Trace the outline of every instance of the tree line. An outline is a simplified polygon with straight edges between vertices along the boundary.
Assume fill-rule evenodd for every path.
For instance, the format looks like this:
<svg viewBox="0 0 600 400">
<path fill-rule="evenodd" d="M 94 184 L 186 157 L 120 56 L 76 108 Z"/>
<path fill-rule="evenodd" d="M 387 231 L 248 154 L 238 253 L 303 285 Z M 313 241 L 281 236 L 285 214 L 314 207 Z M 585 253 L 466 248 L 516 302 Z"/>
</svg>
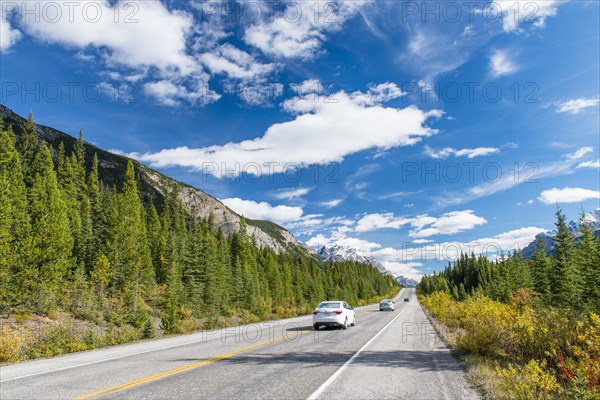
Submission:
<svg viewBox="0 0 600 400">
<path fill-rule="evenodd" d="M 0 313 L 32 313 L 45 314 L 58 310 L 70 312 L 76 317 L 104 324 L 129 324 L 153 334 L 153 320 L 159 319 L 166 333 L 184 332 L 183 322 L 193 317 L 213 322 L 223 315 L 248 314 L 260 319 L 274 316 L 290 316 L 305 312 L 324 299 L 343 299 L 354 304 L 387 295 L 398 289 L 398 284 L 369 265 L 347 262 L 325 264 L 301 252 L 276 253 L 268 248 L 259 248 L 246 231 L 243 217 L 239 231 L 226 236 L 209 218 L 200 220 L 189 214 L 174 193 L 167 193 L 160 203 L 144 204 L 141 200 L 133 162 L 129 161 L 121 189 L 105 185 L 98 173 L 98 159 L 96 153 L 88 169 L 82 133 L 69 155 L 62 143 L 55 149 L 40 141 L 32 114 L 16 137 L 12 127 L 5 128 L 0 118 Z"/>
<path fill-rule="evenodd" d="M 565 216 L 559 208 L 556 213 L 556 235 L 554 239 L 554 252 L 548 256 L 543 238 L 537 240 L 532 258 L 528 260 L 523 259 L 521 253 L 516 251 L 495 261 L 491 261 L 487 257 L 463 254 L 457 261 L 448 265 L 443 272 L 424 277 L 418 286 L 419 292 L 426 295 L 441 291 L 451 294 L 455 300 L 463 300 L 476 293 L 480 293 L 492 299 L 507 303 L 519 289 L 524 289 L 535 297 L 542 306 L 568 307 L 583 314 L 587 311 L 600 311 L 600 240 L 582 214 L 580 225 L 581 236 L 574 238 L 573 234 L 568 228 Z"/>
</svg>

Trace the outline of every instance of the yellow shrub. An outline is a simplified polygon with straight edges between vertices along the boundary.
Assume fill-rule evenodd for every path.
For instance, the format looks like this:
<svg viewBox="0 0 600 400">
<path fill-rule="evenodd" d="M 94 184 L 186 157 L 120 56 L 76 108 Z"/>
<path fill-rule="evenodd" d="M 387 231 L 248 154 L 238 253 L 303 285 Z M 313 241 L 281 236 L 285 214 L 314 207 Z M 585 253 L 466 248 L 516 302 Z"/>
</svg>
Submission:
<svg viewBox="0 0 600 400">
<path fill-rule="evenodd" d="M 560 391 L 560 387 L 555 376 L 552 372 L 545 369 L 546 365 L 545 360 L 541 363 L 535 360 L 531 360 L 524 367 L 515 367 L 511 363 L 507 369 L 498 368 L 498 374 L 501 379 L 501 388 L 507 399 L 526 400 L 542 400 L 554 398 Z"/>
<path fill-rule="evenodd" d="M 497 355 L 503 348 L 503 340 L 509 333 L 510 327 L 516 316 L 516 312 L 514 308 L 508 305 L 497 302 L 484 297 L 475 297 L 460 303 L 460 325 L 465 329 L 464 333 L 460 335 L 457 341 L 457 346 L 464 352 L 485 355 Z"/>
<path fill-rule="evenodd" d="M 16 329 L 5 326 L 0 331 L 0 362 L 15 362 L 21 360 L 21 349 L 25 342 L 25 339 L 22 332 Z"/>
</svg>

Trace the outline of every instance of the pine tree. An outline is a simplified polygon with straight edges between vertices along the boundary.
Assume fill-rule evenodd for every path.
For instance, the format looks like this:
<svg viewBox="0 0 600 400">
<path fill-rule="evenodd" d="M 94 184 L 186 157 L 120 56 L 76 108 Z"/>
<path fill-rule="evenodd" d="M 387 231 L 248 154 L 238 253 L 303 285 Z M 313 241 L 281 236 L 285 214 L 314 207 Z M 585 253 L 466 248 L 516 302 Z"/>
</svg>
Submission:
<svg viewBox="0 0 600 400">
<path fill-rule="evenodd" d="M 581 295 L 582 301 L 589 309 L 597 311 L 600 310 L 600 261 L 598 243 L 598 239 L 594 237 L 594 233 L 589 223 L 586 221 L 584 212 L 582 214 L 580 222 L 581 237 L 574 251 L 573 257 L 576 268 L 579 273 L 577 277 L 577 283 L 579 287 L 578 293 Z"/>
<path fill-rule="evenodd" d="M 145 222 L 145 213 L 138 192 L 133 163 L 129 161 L 127 167 L 122 193 L 117 196 L 115 207 L 112 213 L 112 240 L 112 258 L 111 263 L 114 267 L 114 274 L 117 291 L 122 291 L 129 309 L 129 317 L 136 319 L 140 302 L 154 280 L 152 275 L 150 253 L 148 245 Z"/>
<path fill-rule="evenodd" d="M 28 216 L 26 212 L 28 204 L 26 190 L 23 178 L 21 159 L 15 147 L 16 139 L 11 127 L 5 131 L 3 122 L 0 117 L 0 310 L 7 311 L 11 304 L 20 303 L 20 284 L 26 282 L 19 282 L 16 278 L 20 270 L 25 269 L 25 257 L 29 232 Z"/>
<path fill-rule="evenodd" d="M 533 286 L 535 291 L 540 294 L 544 301 L 549 301 L 551 298 L 550 275 L 552 268 L 552 261 L 546 252 L 546 247 L 544 239 L 540 237 L 535 244 L 535 248 L 531 262 L 531 267 L 533 278 Z"/>
<path fill-rule="evenodd" d="M 29 250 L 33 267 L 33 276 L 28 276 L 34 283 L 34 293 L 29 293 L 34 310 L 41 311 L 56 307 L 61 294 L 61 290 L 68 268 L 71 263 L 70 257 L 73 246 L 73 239 L 69 230 L 69 222 L 67 208 L 59 189 L 50 150 L 43 144 L 34 161 L 31 171 L 33 178 L 32 186 L 29 192 L 29 212 L 31 223 L 31 244 Z M 31 272 L 26 268 L 25 273 Z"/>
<path fill-rule="evenodd" d="M 573 260 L 574 242 L 572 234 L 568 228 L 566 222 L 566 217 L 559 208 L 556 213 L 557 220 L 556 224 L 557 232 L 554 239 L 555 243 L 555 250 L 556 254 L 554 258 L 552 273 L 550 275 L 550 280 L 553 304 L 558 306 L 575 305 L 579 305 L 579 288 L 577 284 L 577 278 Z"/>
<path fill-rule="evenodd" d="M 17 144 L 17 149 L 22 158 L 22 169 L 24 178 L 27 185 L 30 186 L 33 182 L 33 175 L 30 171 L 37 153 L 39 141 L 37 133 L 37 129 L 32 112 L 30 112 L 28 119 L 21 130 Z"/>
</svg>

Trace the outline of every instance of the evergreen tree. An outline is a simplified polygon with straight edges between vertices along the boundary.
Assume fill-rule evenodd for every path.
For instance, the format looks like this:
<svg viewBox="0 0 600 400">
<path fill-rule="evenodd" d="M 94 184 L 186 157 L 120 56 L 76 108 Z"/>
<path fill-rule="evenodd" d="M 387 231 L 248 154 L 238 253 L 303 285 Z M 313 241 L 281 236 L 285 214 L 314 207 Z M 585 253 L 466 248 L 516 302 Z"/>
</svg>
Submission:
<svg viewBox="0 0 600 400">
<path fill-rule="evenodd" d="M 556 213 L 557 222 L 556 223 L 555 250 L 556 254 L 554 258 L 552 272 L 550 275 L 550 284 L 552 292 L 552 304 L 559 306 L 571 305 L 578 306 L 580 301 L 579 290 L 577 283 L 577 273 L 573 262 L 574 242 L 572 234 L 568 228 L 565 216 L 559 208 Z"/>
<path fill-rule="evenodd" d="M 23 273 L 27 275 L 24 279 L 32 279 L 34 292 L 28 294 L 34 310 L 41 311 L 57 307 L 68 266 L 72 264 L 70 258 L 73 246 L 73 240 L 69 227 L 67 208 L 59 189 L 50 150 L 43 144 L 34 161 L 31 171 L 33 178 L 32 186 L 29 192 L 29 212 L 31 223 L 31 243 L 29 249 L 33 271 L 28 268 L 23 269 Z"/>
<path fill-rule="evenodd" d="M 578 292 L 582 299 L 582 301 L 590 310 L 600 310 L 600 251 L 598 238 L 594 238 L 594 233 L 590 225 L 585 219 L 585 214 L 582 213 L 580 223 L 581 237 L 577 244 L 573 257 L 576 268 L 579 273 L 577 277 L 577 283 L 579 287 Z"/>
<path fill-rule="evenodd" d="M 20 287 L 26 283 L 15 279 L 19 270 L 26 268 L 24 264 L 29 230 L 27 211 L 27 195 L 23 177 L 21 159 L 15 147 L 16 139 L 11 127 L 5 131 L 3 122 L 0 117 L 0 310 L 7 311 L 11 304 L 21 303 Z"/>
<path fill-rule="evenodd" d="M 547 254 L 544 240 L 541 236 L 537 241 L 531 262 L 531 267 L 534 285 L 533 286 L 535 291 L 540 294 L 544 301 L 549 301 L 551 298 L 550 275 L 552 268 L 552 260 Z"/>
<path fill-rule="evenodd" d="M 39 140 L 37 133 L 37 129 L 32 112 L 30 112 L 27 121 L 20 132 L 19 139 L 17 142 L 17 149 L 22 158 L 22 169 L 24 178 L 27 185 L 30 186 L 33 182 L 33 175 L 30 171 L 33 165 L 38 149 Z"/>
</svg>

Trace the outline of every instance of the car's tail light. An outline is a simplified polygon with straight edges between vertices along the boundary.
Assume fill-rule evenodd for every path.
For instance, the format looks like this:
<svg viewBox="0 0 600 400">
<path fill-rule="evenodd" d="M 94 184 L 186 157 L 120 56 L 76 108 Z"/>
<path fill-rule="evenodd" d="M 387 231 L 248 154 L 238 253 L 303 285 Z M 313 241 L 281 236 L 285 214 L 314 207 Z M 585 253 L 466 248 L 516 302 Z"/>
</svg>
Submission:
<svg viewBox="0 0 600 400">
<path fill-rule="evenodd" d="M 336 311 L 337 316 L 338 315 L 342 314 L 342 311 Z"/>
<path fill-rule="evenodd" d="M 316 315 L 320 312 L 316 311 L 315 311 L 314 310 L 313 315 Z"/>
</svg>

